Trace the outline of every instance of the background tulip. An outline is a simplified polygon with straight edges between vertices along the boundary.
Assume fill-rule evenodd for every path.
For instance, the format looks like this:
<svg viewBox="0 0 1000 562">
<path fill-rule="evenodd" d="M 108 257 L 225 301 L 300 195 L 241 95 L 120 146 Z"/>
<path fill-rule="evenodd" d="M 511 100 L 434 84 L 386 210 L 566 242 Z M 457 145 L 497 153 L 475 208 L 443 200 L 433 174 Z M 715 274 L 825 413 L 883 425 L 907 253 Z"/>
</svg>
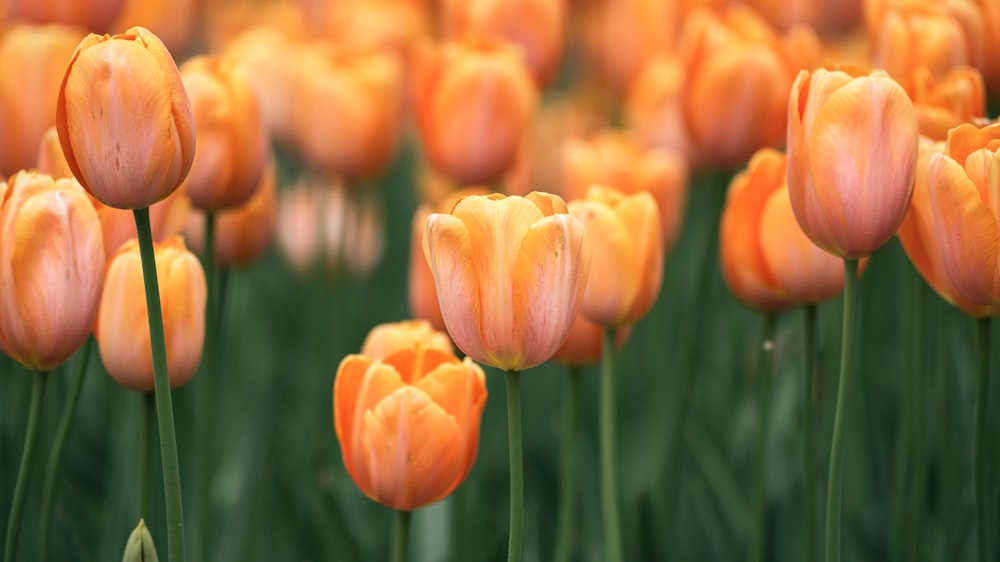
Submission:
<svg viewBox="0 0 1000 562">
<path fill-rule="evenodd" d="M 409 320 L 405 321 L 379 324 L 370 331 L 362 344 L 361 355 L 376 359 L 382 359 L 400 350 L 419 347 L 439 350 L 450 354 L 454 353 L 451 341 L 446 333 L 434 329 L 430 323 L 425 320 Z"/>
<path fill-rule="evenodd" d="M 103 33 L 109 30 L 112 22 L 122 9 L 126 0 L 97 0 L 85 1 L 47 0 L 9 0 L 5 2 L 8 18 L 12 21 L 23 20 L 39 24 L 56 23 L 77 26 L 88 32 Z"/>
</svg>

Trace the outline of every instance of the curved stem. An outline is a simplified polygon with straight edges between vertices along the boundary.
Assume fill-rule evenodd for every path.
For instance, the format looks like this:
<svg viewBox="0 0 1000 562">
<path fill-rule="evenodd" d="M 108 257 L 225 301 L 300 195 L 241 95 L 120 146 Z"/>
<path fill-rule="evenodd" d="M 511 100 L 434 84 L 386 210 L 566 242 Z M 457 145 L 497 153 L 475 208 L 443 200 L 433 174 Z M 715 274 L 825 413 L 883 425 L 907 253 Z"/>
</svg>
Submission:
<svg viewBox="0 0 1000 562">
<path fill-rule="evenodd" d="M 841 529 L 842 493 L 844 462 L 844 447 L 850 372 L 850 364 L 853 352 L 854 324 L 856 309 L 858 260 L 844 258 L 845 282 L 844 287 L 841 361 L 833 432 L 829 465 L 826 519 L 826 562 L 841 562 Z"/>
<path fill-rule="evenodd" d="M 508 551 L 508 562 L 520 562 L 522 555 L 524 481 L 523 472 L 521 419 L 520 388 L 520 375 L 518 371 L 506 371 L 506 378 L 510 475 L 510 521 Z"/>
<path fill-rule="evenodd" d="M 609 562 L 619 562 L 623 559 L 618 498 L 615 403 L 616 399 L 614 371 L 615 349 L 614 350 L 615 330 L 608 328 L 603 331 L 600 395 L 600 422 L 601 492 L 603 512 L 605 547 L 605 559 Z"/>
<path fill-rule="evenodd" d="M 813 391 L 814 385 L 815 363 L 816 304 L 807 304 L 805 307 L 804 346 L 803 360 L 804 366 L 803 403 L 803 422 L 804 444 L 803 450 L 804 492 L 804 506 L 805 512 L 803 522 L 806 527 L 805 538 L 805 555 L 804 562 L 811 562 L 816 559 L 815 504 L 815 465 Z"/>
<path fill-rule="evenodd" d="M 568 562 L 573 555 L 576 502 L 576 445 L 580 395 L 580 384 L 581 372 L 579 367 L 573 366 L 568 369 L 564 390 L 562 410 L 562 444 L 560 454 L 561 471 L 560 486 L 560 501 L 554 562 Z"/>
<path fill-rule="evenodd" d="M 90 355 L 93 345 L 93 337 L 88 337 L 81 350 L 77 360 L 75 376 L 60 417 L 50 453 L 43 487 L 42 514 L 39 537 L 40 541 L 40 560 L 48 560 L 49 533 L 59 478 L 62 454 L 70 431 L 86 374 Z"/>
<path fill-rule="evenodd" d="M 149 325 L 154 376 L 154 387 L 160 445 L 166 509 L 168 552 L 168 561 L 181 562 L 185 559 L 182 499 L 178 457 L 166 355 L 165 342 L 153 244 L 149 220 L 149 209 L 134 209 L 142 265 Z"/>
<path fill-rule="evenodd" d="M 756 379 L 757 432 L 755 450 L 754 507 L 754 527 L 750 558 L 753 561 L 759 562 L 765 559 L 767 524 L 767 436 L 769 400 L 771 377 L 771 365 L 773 354 L 776 317 L 770 314 L 765 317 L 765 323 L 757 359 Z"/>
<path fill-rule="evenodd" d="M 25 498 L 31 474 L 31 465 L 36 447 L 44 396 L 48 372 L 33 372 L 33 379 L 31 400 L 22 456 L 6 531 L 4 562 L 14 562 Z"/>
<path fill-rule="evenodd" d="M 978 561 L 983 562 L 989 561 L 990 547 L 989 542 L 988 501 L 989 497 L 986 479 L 986 429 L 990 366 L 990 342 L 991 322 L 989 316 L 977 320 L 978 350 L 978 371 L 974 417 L 974 455 L 973 466 L 975 487 L 976 529 L 978 552 Z"/>
<path fill-rule="evenodd" d="M 407 558 L 408 544 L 411 515 L 411 511 L 394 510 L 393 514 L 392 533 L 392 542 L 390 562 L 405 562 Z"/>
</svg>

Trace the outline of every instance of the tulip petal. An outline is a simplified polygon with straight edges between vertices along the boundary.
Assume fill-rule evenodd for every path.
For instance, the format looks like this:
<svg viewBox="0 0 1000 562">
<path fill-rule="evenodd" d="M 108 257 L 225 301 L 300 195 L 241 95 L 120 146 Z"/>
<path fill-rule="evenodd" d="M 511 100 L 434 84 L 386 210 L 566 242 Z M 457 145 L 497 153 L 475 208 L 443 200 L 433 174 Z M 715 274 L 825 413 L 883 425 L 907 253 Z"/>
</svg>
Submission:
<svg viewBox="0 0 1000 562">
<path fill-rule="evenodd" d="M 364 383 L 365 375 L 372 363 L 372 359 L 362 355 L 348 355 L 341 361 L 335 378 L 333 392 L 333 410 L 335 431 L 339 442 L 344 463 L 347 468 L 353 467 L 353 445 L 354 425 L 356 418 L 355 412 L 358 405 L 358 397 Z"/>
<path fill-rule="evenodd" d="M 661 221 L 657 202 L 649 192 L 639 192 L 624 199 L 615 210 L 619 220 L 626 228 L 640 267 L 638 291 L 625 319 L 625 324 L 632 324 L 641 319 L 650 309 L 657 299 L 661 288 L 664 256 Z"/>
<path fill-rule="evenodd" d="M 628 228 L 612 208 L 601 202 L 586 200 L 572 201 L 572 214 L 583 224 L 592 253 L 592 261 L 601 267 L 590 272 L 580 311 L 588 320 L 602 327 L 615 327 L 624 322 L 638 294 L 640 286 L 639 257 L 636 252 L 637 240 L 631 238 Z"/>
</svg>

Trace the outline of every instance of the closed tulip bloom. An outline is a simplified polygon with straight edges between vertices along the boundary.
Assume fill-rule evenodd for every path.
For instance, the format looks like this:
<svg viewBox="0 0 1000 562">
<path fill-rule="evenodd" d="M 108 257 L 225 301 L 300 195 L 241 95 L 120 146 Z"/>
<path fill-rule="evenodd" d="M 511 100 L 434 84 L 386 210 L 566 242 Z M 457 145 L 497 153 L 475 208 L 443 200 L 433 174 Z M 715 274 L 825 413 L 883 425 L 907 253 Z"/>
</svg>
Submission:
<svg viewBox="0 0 1000 562">
<path fill-rule="evenodd" d="M 423 150 L 434 167 L 460 184 L 488 184 L 499 179 L 512 164 L 523 136 L 527 131 L 534 111 L 537 95 L 534 84 L 517 50 L 511 45 L 486 38 L 478 37 L 444 44 L 435 49 L 427 49 L 417 58 L 414 70 L 414 100 L 416 116 Z"/>
<path fill-rule="evenodd" d="M 944 268 L 958 295 L 976 305 L 1000 305 L 1000 273 L 998 269 L 998 249 L 1000 245 L 1000 229 L 997 221 L 1000 216 L 1000 203 L 996 196 L 996 187 L 1000 182 L 1000 124 L 994 123 L 981 128 L 971 124 L 961 125 L 950 132 L 943 151 L 930 157 L 927 173 L 927 180 L 937 240 L 941 250 Z"/>
<path fill-rule="evenodd" d="M 39 144 L 37 156 L 34 167 L 44 174 L 50 175 L 57 179 L 62 178 L 74 178 L 73 173 L 68 164 L 59 142 L 58 133 L 54 125 L 47 129 L 43 135 Z"/>
<path fill-rule="evenodd" d="M 777 312 L 799 304 L 818 303 L 834 297 L 843 291 L 844 277 L 843 260 L 818 247 L 805 235 L 794 216 L 787 187 L 785 154 L 765 147 L 753 156 L 746 170 L 735 176 L 730 185 L 720 224 L 719 250 L 723 276 L 729 289 L 738 300 L 747 306 L 768 313 Z"/>
<path fill-rule="evenodd" d="M 146 302 L 143 290 L 143 276 L 138 241 L 133 239 L 122 246 L 107 265 L 104 288 L 94 332 L 104 366 L 111 377 L 123 387 L 142 392 L 154 390 L 153 368 Z M 197 257 L 186 248 L 181 237 L 175 236 L 163 243 L 153 245 L 159 284 L 170 388 L 181 387 L 192 377 L 201 359 L 204 337 L 204 323 L 207 292 L 205 274 Z"/>
<path fill-rule="evenodd" d="M 135 27 L 122 34 L 111 36 L 90 35 L 81 42 L 69 63 L 58 97 L 56 125 L 66 159 L 75 176 L 90 194 L 108 206 L 125 209 L 141 209 L 161 200 L 178 188 L 190 169 L 194 155 L 195 133 L 191 107 L 177 68 L 170 54 L 157 37 L 144 28 Z"/>
<path fill-rule="evenodd" d="M 976 69 L 962 66 L 953 69 L 937 79 L 926 67 L 919 67 L 913 73 L 910 80 L 909 94 L 918 113 L 919 130 L 921 135 L 929 137 L 935 140 L 944 141 L 949 130 L 963 123 L 973 122 L 984 117 L 986 105 L 986 92 L 981 74 Z"/>
<path fill-rule="evenodd" d="M 603 351 L 604 328 L 586 319 L 583 315 L 578 313 L 565 342 L 560 347 L 550 360 L 564 365 L 581 367 L 595 365 L 601 362 Z M 632 331 L 632 326 L 624 326 L 615 331 L 615 349 L 622 349 Z"/>
<path fill-rule="evenodd" d="M 638 72 L 636 77 L 631 83 L 626 94 L 625 105 L 626 121 L 637 140 L 645 146 L 682 154 L 690 168 L 698 167 L 703 160 L 687 126 L 682 95 L 686 71 L 681 61 L 672 53 L 658 53 L 649 58 Z"/>
<path fill-rule="evenodd" d="M 893 235 L 906 214 L 912 194 L 917 154 L 918 122 L 916 111 L 905 91 L 883 71 L 875 71 L 867 75 L 859 71 L 829 70 L 821 68 L 813 72 L 802 71 L 793 85 L 788 102 L 788 140 L 787 157 L 789 194 L 795 215 L 804 232 L 820 247 L 847 260 L 870 255 Z"/>
<path fill-rule="evenodd" d="M 82 344 L 90 332 L 97 310 L 103 282 L 104 249 L 97 215 L 85 193 L 75 181 L 68 179 L 54 180 L 49 176 L 31 172 L 18 172 L 0 186 L 0 280 L 0 350 L 32 370 L 48 372 L 67 360 Z"/>
<path fill-rule="evenodd" d="M 564 341 L 576 315 L 584 293 L 590 268 L 590 250 L 583 225 L 567 211 L 565 203 L 555 195 L 533 192 L 524 197 L 495 195 L 464 197 L 448 214 L 432 214 L 427 220 L 423 246 L 434 277 L 444 322 L 455 344 L 472 359 L 509 371 L 522 371 L 548 360 Z"/>
<path fill-rule="evenodd" d="M 110 25 L 121 10 L 126 0 L 79 0 L 75 1 L 59 0 L 6 0 L 6 16 L 9 21 L 22 20 L 38 24 L 57 23 L 79 27 L 88 32 L 103 33 L 110 29 Z"/>
<path fill-rule="evenodd" d="M 244 204 L 253 194 L 259 185 L 267 161 L 270 142 L 256 94 L 240 63 L 229 57 L 202 55 L 190 59 L 181 66 L 180 73 L 192 107 L 197 141 L 193 162 L 184 184 L 193 207 L 208 211 L 215 211 L 233 208 Z"/>
<path fill-rule="evenodd" d="M 472 468 L 478 452 L 480 422 L 487 395 L 484 372 L 468 358 L 461 362 L 452 354 L 431 348 L 420 347 L 400 350 L 381 360 L 361 355 L 349 355 L 339 365 L 333 391 L 334 425 L 345 467 L 360 490 L 370 498 L 393 509 L 410 511 L 444 499 L 462 483 Z"/>
<path fill-rule="evenodd" d="M 442 351 L 454 355 L 454 350 L 450 339 L 446 333 L 436 330 L 427 320 L 417 319 L 404 321 L 379 324 L 370 330 L 361 347 L 361 354 L 373 359 L 383 359 L 400 350 L 420 347 Z"/>
</svg>

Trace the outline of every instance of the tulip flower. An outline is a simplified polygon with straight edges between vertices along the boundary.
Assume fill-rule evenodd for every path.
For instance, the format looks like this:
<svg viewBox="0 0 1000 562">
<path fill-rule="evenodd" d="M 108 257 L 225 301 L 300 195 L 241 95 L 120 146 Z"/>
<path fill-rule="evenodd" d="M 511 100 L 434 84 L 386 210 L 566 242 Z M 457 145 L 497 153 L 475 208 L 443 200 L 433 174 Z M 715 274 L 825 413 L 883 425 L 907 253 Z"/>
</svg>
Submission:
<svg viewBox="0 0 1000 562">
<path fill-rule="evenodd" d="M 428 321 L 420 319 L 380 324 L 371 329 L 363 342 L 360 354 L 375 359 L 382 359 L 400 350 L 419 347 L 430 349 L 435 349 L 451 354 L 455 354 L 451 341 L 446 333 L 436 330 Z"/>
<path fill-rule="evenodd" d="M 132 26 L 141 26 L 155 34 L 176 58 L 183 55 L 195 30 L 200 4 L 199 0 L 124 0 L 122 7 L 110 29 L 120 29 Z"/>
<path fill-rule="evenodd" d="M 142 392 L 153 391 L 154 383 L 150 336 L 146 328 L 147 318 L 146 302 L 143 296 L 143 279 L 138 240 L 131 240 L 123 245 L 108 263 L 105 282 L 95 329 L 95 336 L 103 363 L 110 376 L 123 387 Z M 206 279 L 199 260 L 187 249 L 178 235 L 155 246 L 157 276 L 160 282 L 161 306 L 165 336 L 170 388 L 182 387 L 192 377 L 201 359 L 205 327 Z"/>
<path fill-rule="evenodd" d="M 102 33 L 111 28 L 111 23 L 121 11 L 126 0 L 94 0 L 86 2 L 68 2 L 64 0 L 7 0 L 5 17 L 10 21 L 22 20 L 38 24 L 57 23 L 83 28 L 87 32 Z"/>
<path fill-rule="evenodd" d="M 848 69 L 830 70 L 820 68 L 814 72 L 802 71 L 793 85 L 788 102 L 788 187 L 793 210 L 802 229 L 818 246 L 838 256 L 854 259 L 871 254 L 894 234 L 906 214 L 912 193 L 917 153 L 918 121 L 916 111 L 905 91 L 884 72 L 875 71 L 868 75 Z"/>
<path fill-rule="evenodd" d="M 625 104 L 626 122 L 638 141 L 647 146 L 683 155 L 689 168 L 699 167 L 704 160 L 687 127 L 682 96 L 686 72 L 681 60 L 673 53 L 660 53 L 650 56 L 637 73 L 636 77 L 631 83 L 626 94 Z"/>
<path fill-rule="evenodd" d="M 913 73 L 910 80 L 909 93 L 918 114 L 919 130 L 921 135 L 940 141 L 945 141 L 949 130 L 961 124 L 973 122 L 984 118 L 986 106 L 986 92 L 981 74 L 976 69 L 969 67 L 956 67 L 939 78 L 934 76 L 926 67 L 918 67 Z"/>
<path fill-rule="evenodd" d="M 191 107 L 177 68 L 170 54 L 157 37 L 144 28 L 135 27 L 122 34 L 111 36 L 90 35 L 81 42 L 69 63 L 58 95 L 56 124 L 64 154 L 71 170 L 86 190 L 97 199 L 108 206 L 126 209 L 143 209 L 164 198 L 178 188 L 190 169 L 194 157 L 195 133 Z"/>
<path fill-rule="evenodd" d="M 333 391 L 334 423 L 345 467 L 360 490 L 374 500 L 396 510 L 409 511 L 437 502 L 452 493 L 464 480 L 473 466 L 478 451 L 480 419 L 487 397 L 484 373 L 480 367 L 467 358 L 462 362 L 449 353 L 432 348 L 419 347 L 402 349 L 382 359 L 376 359 L 363 355 L 349 355 L 339 365 Z"/>
</svg>

